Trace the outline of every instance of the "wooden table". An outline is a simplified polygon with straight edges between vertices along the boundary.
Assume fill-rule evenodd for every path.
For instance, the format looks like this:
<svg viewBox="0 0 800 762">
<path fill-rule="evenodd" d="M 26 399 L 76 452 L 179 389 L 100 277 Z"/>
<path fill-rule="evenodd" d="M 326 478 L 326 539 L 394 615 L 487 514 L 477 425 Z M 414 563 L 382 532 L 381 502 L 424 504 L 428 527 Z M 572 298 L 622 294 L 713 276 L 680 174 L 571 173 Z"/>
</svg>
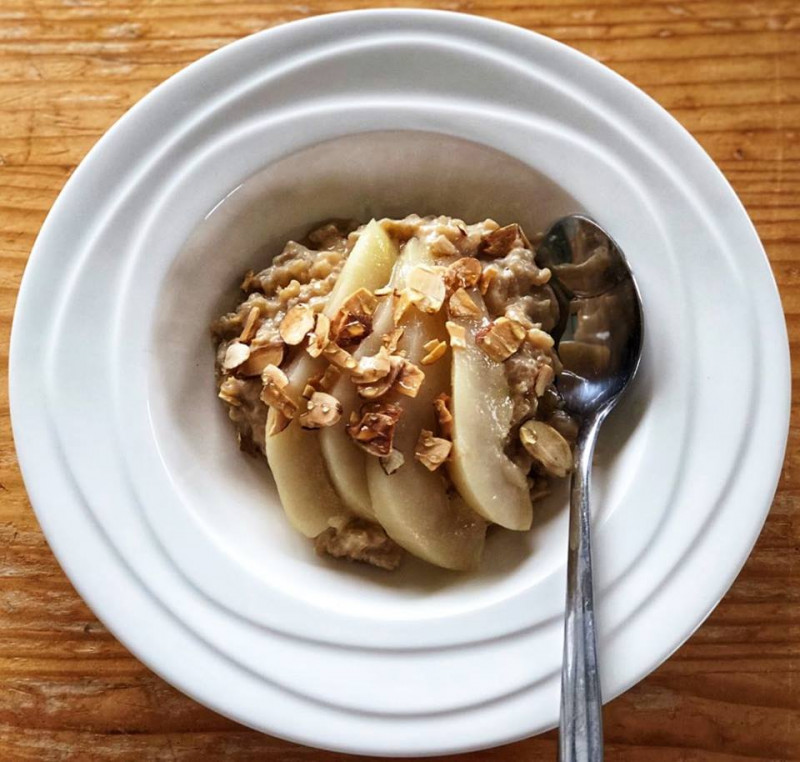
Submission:
<svg viewBox="0 0 800 762">
<path fill-rule="evenodd" d="M 793 350 L 800 341 L 800 5 L 794 2 L 754 1 L 535 0 L 529 4 L 450 0 L 435 7 L 489 16 L 533 29 L 567 43 L 608 64 L 652 95 L 697 137 L 731 181 L 759 229 L 781 289 Z M 66 179 L 95 141 L 125 110 L 166 77 L 210 51 L 256 30 L 314 14 L 371 5 L 327 0 L 303 4 L 214 0 L 0 0 L 0 300 L 4 379 L 9 334 L 16 294 L 27 258 L 40 225 Z M 0 760 L 265 760 L 330 762 L 356 758 L 301 748 L 251 732 L 194 703 L 154 676 L 106 631 L 77 595 L 52 556 L 33 515 L 16 465 L 4 382 L 0 423 Z M 763 534 L 735 585 L 700 631 L 653 675 L 606 707 L 607 759 L 642 762 L 800 759 L 800 437 L 796 407 L 782 481 Z M 552 733 L 514 745 L 457 759 L 505 761 L 554 760 L 556 741 Z"/>
</svg>

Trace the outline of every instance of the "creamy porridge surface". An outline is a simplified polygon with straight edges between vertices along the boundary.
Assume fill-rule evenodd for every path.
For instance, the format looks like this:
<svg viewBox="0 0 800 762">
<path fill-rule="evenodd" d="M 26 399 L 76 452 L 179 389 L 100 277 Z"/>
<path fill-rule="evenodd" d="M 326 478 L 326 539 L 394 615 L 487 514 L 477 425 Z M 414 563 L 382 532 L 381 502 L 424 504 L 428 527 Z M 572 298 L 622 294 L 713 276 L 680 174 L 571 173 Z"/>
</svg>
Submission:
<svg viewBox="0 0 800 762">
<path fill-rule="evenodd" d="M 472 225 L 451 217 L 410 217 L 369 223 L 331 222 L 313 230 L 303 242 L 290 241 L 266 269 L 244 275 L 240 304 L 213 323 L 218 389 L 245 452 L 268 459 L 290 522 L 315 541 L 319 553 L 396 569 L 405 551 L 448 569 L 472 568 L 478 562 L 487 525 L 494 523 L 520 531 L 530 526 L 531 504 L 547 494 L 549 479 L 565 476 L 571 469 L 576 423 L 566 414 L 554 383 L 561 368 L 551 333 L 559 322 L 559 305 L 549 284 L 550 272 L 536 265 L 533 247 L 518 224 L 501 226 L 489 219 Z M 428 513 L 396 492 L 405 489 L 430 503 Z"/>
</svg>

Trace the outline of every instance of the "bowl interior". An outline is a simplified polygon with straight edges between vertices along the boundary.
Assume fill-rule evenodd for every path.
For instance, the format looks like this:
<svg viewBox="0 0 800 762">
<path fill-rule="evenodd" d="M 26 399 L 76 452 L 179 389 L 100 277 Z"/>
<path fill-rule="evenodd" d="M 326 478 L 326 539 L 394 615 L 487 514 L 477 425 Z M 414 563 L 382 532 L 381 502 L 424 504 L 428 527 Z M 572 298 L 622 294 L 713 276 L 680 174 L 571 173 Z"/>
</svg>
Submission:
<svg viewBox="0 0 800 762">
<path fill-rule="evenodd" d="M 177 256 L 160 293 L 157 327 L 152 337 L 150 411 L 160 454 L 187 509 L 235 559 L 254 573 L 307 587 L 319 573 L 326 577 L 326 599 L 372 590 L 376 596 L 371 605 L 422 591 L 439 590 L 437 610 L 466 590 L 492 589 L 492 596 L 509 594 L 508 586 L 530 585 L 564 562 L 564 543 L 547 541 L 564 532 L 566 492 L 562 484 L 538 509 L 533 532 L 491 531 L 481 571 L 468 575 L 452 574 L 409 559 L 397 574 L 317 558 L 310 543 L 295 533 L 286 522 L 266 463 L 240 453 L 223 405 L 216 397 L 209 323 L 236 304 L 243 272 L 265 267 L 290 238 L 302 237 L 315 223 L 330 218 L 402 217 L 409 213 L 454 215 L 471 223 L 491 216 L 501 224 L 518 220 L 530 234 L 544 229 L 558 217 L 582 209 L 564 188 L 517 160 L 486 146 L 434 133 L 399 131 L 356 134 L 316 145 L 260 170 L 233 189 L 206 215 Z M 597 488 L 603 490 L 604 475 L 598 474 Z"/>
</svg>

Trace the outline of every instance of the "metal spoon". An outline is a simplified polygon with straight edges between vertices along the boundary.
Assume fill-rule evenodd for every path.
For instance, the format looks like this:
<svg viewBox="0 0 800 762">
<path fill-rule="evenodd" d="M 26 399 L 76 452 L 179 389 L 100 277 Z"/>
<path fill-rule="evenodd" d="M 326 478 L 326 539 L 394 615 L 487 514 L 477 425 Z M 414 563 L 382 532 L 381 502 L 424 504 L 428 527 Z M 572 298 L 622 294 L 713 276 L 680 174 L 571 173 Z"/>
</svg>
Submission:
<svg viewBox="0 0 800 762">
<path fill-rule="evenodd" d="M 643 321 L 640 297 L 625 257 L 608 234 L 592 220 L 576 214 L 560 220 L 551 227 L 537 250 L 537 263 L 553 272 L 551 283 L 561 306 L 561 320 L 555 334 L 564 370 L 556 383 L 567 411 L 579 420 L 579 432 L 575 448 L 575 468 L 571 479 L 567 598 L 562 671 L 559 755 L 560 762 L 597 762 L 603 758 L 602 705 L 597 659 L 592 577 L 590 522 L 590 477 L 593 452 L 600 427 L 631 381 L 639 365 L 643 336 Z"/>
</svg>

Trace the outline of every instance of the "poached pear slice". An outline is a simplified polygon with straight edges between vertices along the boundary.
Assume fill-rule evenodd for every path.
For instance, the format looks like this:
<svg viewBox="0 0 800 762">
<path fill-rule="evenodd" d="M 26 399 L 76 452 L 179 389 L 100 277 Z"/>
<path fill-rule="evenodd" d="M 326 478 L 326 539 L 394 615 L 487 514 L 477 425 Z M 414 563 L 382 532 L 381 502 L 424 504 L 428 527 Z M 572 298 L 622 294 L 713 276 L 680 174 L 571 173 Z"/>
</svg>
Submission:
<svg viewBox="0 0 800 762">
<path fill-rule="evenodd" d="M 467 506 L 459 496 L 449 493 L 442 473 L 430 471 L 413 457 L 421 429 L 433 430 L 435 423 L 434 398 L 449 388 L 450 352 L 434 363 L 423 367 L 426 377 L 415 398 L 387 395 L 401 405 L 403 412 L 395 430 L 394 447 L 404 456 L 404 464 L 394 473 L 386 475 L 378 458 L 366 456 L 367 483 L 375 516 L 390 537 L 412 554 L 440 567 L 457 570 L 475 569 L 482 555 L 486 528 L 485 522 Z M 412 307 L 406 313 L 404 321 L 403 347 L 410 361 L 417 364 L 426 353 L 423 345 L 432 339 L 446 339 L 443 312 L 431 316 Z M 416 264 L 433 263 L 427 248 L 416 239 L 411 239 L 405 246 L 398 265 L 406 273 Z"/>
<path fill-rule="evenodd" d="M 510 529 L 522 531 L 530 528 L 532 520 L 532 506 L 526 474 L 505 455 L 505 447 L 509 434 L 513 408 L 503 364 L 490 359 L 475 342 L 475 334 L 489 318 L 480 292 L 473 288 L 469 294 L 481 311 L 481 316 L 474 318 L 452 318 L 453 322 L 465 328 L 466 347 L 453 350 L 452 379 L 453 448 L 448 466 L 451 479 L 469 507 L 489 521 Z"/>
<path fill-rule="evenodd" d="M 267 457 L 285 513 L 293 527 L 308 537 L 315 537 L 327 528 L 329 518 L 349 513 L 347 506 L 333 485 L 320 446 L 319 431 L 304 430 L 295 418 L 282 432 L 266 437 Z M 361 287 L 374 291 L 389 280 L 397 255 L 397 247 L 378 223 L 374 219 L 365 228 L 347 259 L 328 300 L 324 313 L 332 318 L 347 298 Z M 309 378 L 327 366 L 323 358 L 312 358 L 303 350 L 286 370 L 289 382 L 286 392 L 301 406 L 303 402 L 302 393 Z M 271 408 L 268 415 L 267 432 L 272 428 L 277 412 Z"/>
<path fill-rule="evenodd" d="M 356 387 L 348 378 L 343 376 L 330 393 L 341 403 L 343 411 L 341 419 L 335 426 L 325 428 L 319 431 L 320 444 L 331 480 L 342 500 L 352 512 L 365 518 L 375 520 L 375 516 L 367 482 L 366 466 L 368 455 L 352 441 L 346 430 L 346 426 L 352 412 L 358 410 L 364 401 L 358 394 Z M 362 342 L 354 354 L 356 358 L 373 355 L 379 351 L 384 335 L 393 330 L 393 298 L 385 298 L 379 304 L 374 316 L 372 333 Z M 395 264 L 389 284 L 395 291 L 405 287 L 407 276 L 411 268 L 420 263 L 420 247 L 404 247 Z"/>
</svg>

